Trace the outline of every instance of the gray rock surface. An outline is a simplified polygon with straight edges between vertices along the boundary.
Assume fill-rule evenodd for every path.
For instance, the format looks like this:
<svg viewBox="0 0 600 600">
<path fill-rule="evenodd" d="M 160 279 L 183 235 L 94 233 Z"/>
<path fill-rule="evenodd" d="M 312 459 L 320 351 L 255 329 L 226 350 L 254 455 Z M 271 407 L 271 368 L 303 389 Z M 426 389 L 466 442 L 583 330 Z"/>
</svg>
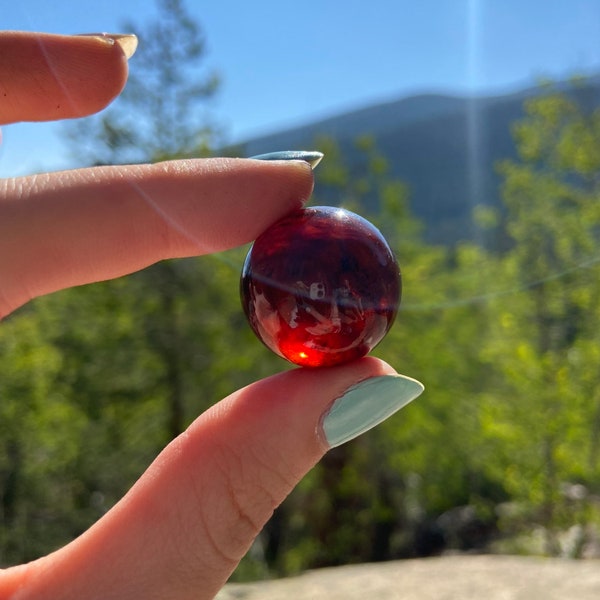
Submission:
<svg viewBox="0 0 600 600">
<path fill-rule="evenodd" d="M 452 556 L 347 566 L 310 571 L 297 577 L 245 584 L 228 584 L 216 597 L 220 600 L 600 600 L 600 560 L 573 561 L 558 559 L 485 555 L 481 556 Z"/>
</svg>

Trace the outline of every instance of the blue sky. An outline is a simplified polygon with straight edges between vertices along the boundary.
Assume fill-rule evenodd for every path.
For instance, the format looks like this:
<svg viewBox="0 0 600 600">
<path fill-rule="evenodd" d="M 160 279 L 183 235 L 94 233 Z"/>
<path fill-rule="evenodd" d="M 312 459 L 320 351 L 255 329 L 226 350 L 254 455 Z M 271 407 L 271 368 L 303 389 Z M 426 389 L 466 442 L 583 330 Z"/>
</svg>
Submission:
<svg viewBox="0 0 600 600">
<path fill-rule="evenodd" d="M 188 0 L 187 5 L 203 26 L 208 42 L 206 65 L 218 71 L 224 81 L 212 108 L 213 117 L 223 126 L 232 142 L 362 106 L 424 91 L 499 93 L 534 83 L 540 77 L 560 78 L 575 73 L 600 72 L 600 0 L 398 0 L 291 2 L 279 1 Z M 98 31 L 121 32 L 123 21 L 145 21 L 155 13 L 152 0 L 22 0 L 18 1 L 1 0 L 0 21 L 2 28 L 71 33 Z M 62 139 L 64 128 L 59 124 L 17 124 L 3 128 L 3 141 L 0 151 L 0 177 L 41 171 L 72 167 L 73 163 Z M 129 67 L 135 70 L 135 55 Z M 143 39 L 137 52 L 143 52 Z"/>
</svg>

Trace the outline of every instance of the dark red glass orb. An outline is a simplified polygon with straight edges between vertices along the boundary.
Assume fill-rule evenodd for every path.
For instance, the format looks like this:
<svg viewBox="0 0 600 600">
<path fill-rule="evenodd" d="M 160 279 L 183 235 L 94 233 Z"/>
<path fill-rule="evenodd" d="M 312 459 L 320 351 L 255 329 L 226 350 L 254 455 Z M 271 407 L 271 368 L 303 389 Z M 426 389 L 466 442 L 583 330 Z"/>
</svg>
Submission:
<svg viewBox="0 0 600 600">
<path fill-rule="evenodd" d="M 389 246 L 379 231 L 365 219 L 347 210 L 331 207 L 310 207 L 295 212 L 274 224 L 255 241 L 246 258 L 241 277 L 241 296 L 243 307 L 252 329 L 263 343 L 275 353 L 295 364 L 312 367 L 331 366 L 364 356 L 385 336 L 395 319 L 401 297 L 401 281 L 399 267 Z"/>
</svg>

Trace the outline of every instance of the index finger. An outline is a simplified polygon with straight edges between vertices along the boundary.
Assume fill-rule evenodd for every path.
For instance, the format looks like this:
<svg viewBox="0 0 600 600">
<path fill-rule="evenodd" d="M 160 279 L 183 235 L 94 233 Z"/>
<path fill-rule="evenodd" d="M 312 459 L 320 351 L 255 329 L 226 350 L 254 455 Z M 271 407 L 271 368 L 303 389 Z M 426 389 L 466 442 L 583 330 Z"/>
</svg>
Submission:
<svg viewBox="0 0 600 600">
<path fill-rule="evenodd" d="M 64 288 L 125 275 L 163 259 L 197 255 L 219 251 L 252 241 L 272 223 L 307 200 L 312 190 L 312 170 L 304 161 L 266 161 L 239 159 L 194 159 L 117 167 L 99 167 L 0 181 L 0 318 L 32 298 Z"/>
<path fill-rule="evenodd" d="M 127 65 L 128 55 L 132 55 L 132 48 L 126 53 L 121 42 L 124 36 L 113 36 L 98 34 L 82 36 L 69 36 L 41 33 L 2 31 L 0 35 L 0 123 L 8 124 L 20 121 L 46 121 L 85 116 L 99 111 L 112 101 L 122 90 L 126 82 L 128 72 Z M 127 36 L 131 41 L 135 41 L 135 36 Z"/>
</svg>

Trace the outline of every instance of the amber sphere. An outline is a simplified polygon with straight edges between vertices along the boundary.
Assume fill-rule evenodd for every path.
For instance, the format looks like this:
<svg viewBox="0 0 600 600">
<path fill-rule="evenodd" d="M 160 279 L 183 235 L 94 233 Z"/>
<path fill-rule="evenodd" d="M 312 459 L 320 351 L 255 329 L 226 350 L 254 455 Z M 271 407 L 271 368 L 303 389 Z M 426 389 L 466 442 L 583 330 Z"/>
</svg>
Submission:
<svg viewBox="0 0 600 600">
<path fill-rule="evenodd" d="M 255 241 L 247 255 L 241 277 L 241 297 L 244 310 L 251 327 L 260 340 L 275 353 L 295 364 L 310 367 L 330 366 L 350 361 L 365 355 L 378 344 L 390 329 L 396 316 L 401 296 L 401 279 L 398 264 L 387 242 L 376 227 L 360 216 L 347 210 L 333 207 L 310 207 L 295 212 L 274 224 Z"/>
</svg>

